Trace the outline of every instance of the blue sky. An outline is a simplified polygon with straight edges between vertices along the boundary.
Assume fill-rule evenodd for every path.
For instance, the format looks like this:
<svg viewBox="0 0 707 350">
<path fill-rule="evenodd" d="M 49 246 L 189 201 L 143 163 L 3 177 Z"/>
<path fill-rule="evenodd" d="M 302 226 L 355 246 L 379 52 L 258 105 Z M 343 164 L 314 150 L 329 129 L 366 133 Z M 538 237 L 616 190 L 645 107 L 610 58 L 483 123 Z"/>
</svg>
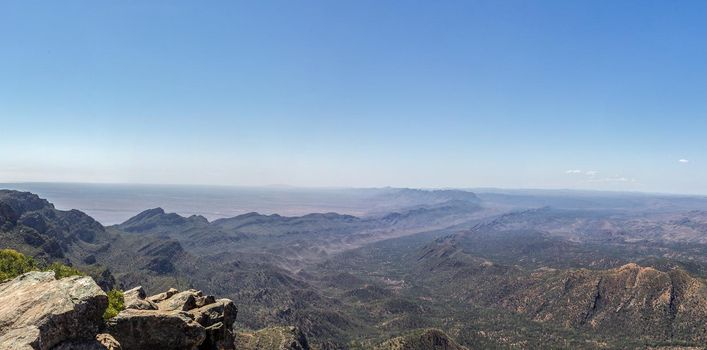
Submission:
<svg viewBox="0 0 707 350">
<path fill-rule="evenodd" d="M 707 194 L 707 23 L 707 1 L 351 1 L 204 2 L 164 1 L 6 1 L 0 5 L 0 181 L 43 181 L 325 186 L 364 186 L 570 188 Z"/>
</svg>

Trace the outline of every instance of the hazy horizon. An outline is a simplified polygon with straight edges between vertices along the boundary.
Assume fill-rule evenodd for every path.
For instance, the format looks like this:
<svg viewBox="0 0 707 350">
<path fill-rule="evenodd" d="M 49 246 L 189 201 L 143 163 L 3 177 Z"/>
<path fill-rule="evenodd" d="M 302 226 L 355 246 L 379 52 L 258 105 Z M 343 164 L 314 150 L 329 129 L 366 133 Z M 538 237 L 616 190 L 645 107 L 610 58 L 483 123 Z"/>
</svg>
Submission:
<svg viewBox="0 0 707 350">
<path fill-rule="evenodd" d="M 244 185 L 234 184 L 180 183 L 103 182 L 57 181 L 22 181 L 6 182 L 0 181 L 0 190 L 2 186 L 21 185 L 68 185 L 91 186 L 139 187 L 192 188 L 201 188 L 252 189 L 315 190 L 359 190 L 382 189 L 408 189 L 433 191 L 438 190 L 458 190 L 476 192 L 541 192 L 562 193 L 560 192 L 595 193 L 638 195 L 655 195 L 697 197 L 707 196 L 707 193 L 687 193 L 633 190 L 609 189 L 573 188 L 555 187 L 495 187 L 491 186 L 479 187 L 452 187 L 448 186 L 434 187 L 396 186 L 395 185 L 367 186 L 360 187 L 354 186 L 301 186 L 285 184 Z"/>
</svg>

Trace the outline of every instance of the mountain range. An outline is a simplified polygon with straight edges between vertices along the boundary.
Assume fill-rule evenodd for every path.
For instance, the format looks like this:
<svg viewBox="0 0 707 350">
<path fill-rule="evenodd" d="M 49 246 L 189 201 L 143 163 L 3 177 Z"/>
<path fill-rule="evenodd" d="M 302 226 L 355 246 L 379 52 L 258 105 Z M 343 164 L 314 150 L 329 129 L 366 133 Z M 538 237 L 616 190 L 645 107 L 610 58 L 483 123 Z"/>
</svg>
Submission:
<svg viewBox="0 0 707 350">
<path fill-rule="evenodd" d="M 699 347 L 707 344 L 707 220 L 707 204 L 699 199 L 641 195 L 502 193 L 438 190 L 389 189 L 359 194 L 372 202 L 365 216 L 329 212 L 292 216 L 252 213 L 210 220 L 199 214 L 184 216 L 157 208 L 143 210 L 120 224 L 105 226 L 79 210 L 58 210 L 48 201 L 28 192 L 0 190 L 0 248 L 13 248 L 40 261 L 66 263 L 88 273 L 104 290 L 142 285 L 149 294 L 173 288 L 193 288 L 232 299 L 239 309 L 235 327 L 243 347 L 282 342 L 292 338 L 312 349 L 428 349 L 596 348 Z"/>
</svg>

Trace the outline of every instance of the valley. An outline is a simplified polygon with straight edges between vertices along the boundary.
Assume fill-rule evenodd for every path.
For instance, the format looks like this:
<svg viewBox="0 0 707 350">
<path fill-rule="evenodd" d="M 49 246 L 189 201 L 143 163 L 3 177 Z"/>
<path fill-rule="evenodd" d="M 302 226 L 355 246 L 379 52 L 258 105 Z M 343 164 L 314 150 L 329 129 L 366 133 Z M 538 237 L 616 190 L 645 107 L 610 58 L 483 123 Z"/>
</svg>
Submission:
<svg viewBox="0 0 707 350">
<path fill-rule="evenodd" d="M 430 342 L 444 344 L 451 349 L 573 348 L 580 349 L 699 347 L 707 343 L 707 213 L 707 199 L 660 196 L 542 192 L 530 193 L 477 193 L 459 190 L 430 191 L 426 190 L 388 189 L 360 194 L 376 201 L 364 216 L 327 212 L 293 216 L 252 213 L 210 220 L 199 214 L 184 216 L 158 208 L 145 210 L 117 225 L 104 226 L 82 212 L 57 210 L 50 202 L 28 192 L 0 191 L 0 248 L 16 249 L 41 261 L 60 261 L 87 272 L 105 289 L 142 285 L 149 294 L 173 288 L 182 290 L 193 288 L 232 299 L 239 308 L 235 326 L 244 347 L 268 340 L 304 336 L 311 349 L 425 349 Z"/>
</svg>

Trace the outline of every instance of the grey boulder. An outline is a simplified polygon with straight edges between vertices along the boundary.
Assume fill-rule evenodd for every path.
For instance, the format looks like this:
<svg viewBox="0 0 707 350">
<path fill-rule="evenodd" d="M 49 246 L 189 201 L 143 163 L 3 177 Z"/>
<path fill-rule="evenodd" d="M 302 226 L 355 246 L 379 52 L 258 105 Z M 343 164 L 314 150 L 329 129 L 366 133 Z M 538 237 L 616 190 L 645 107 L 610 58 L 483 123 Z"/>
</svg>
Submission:
<svg viewBox="0 0 707 350">
<path fill-rule="evenodd" d="M 4 283 L 0 284 L 0 342 L 0 349 L 25 349 L 48 350 L 59 344 L 70 341 L 94 340 L 103 323 L 102 315 L 108 304 L 107 296 L 90 277 L 74 276 L 56 280 L 53 272 L 35 272 L 24 274 Z"/>
</svg>

